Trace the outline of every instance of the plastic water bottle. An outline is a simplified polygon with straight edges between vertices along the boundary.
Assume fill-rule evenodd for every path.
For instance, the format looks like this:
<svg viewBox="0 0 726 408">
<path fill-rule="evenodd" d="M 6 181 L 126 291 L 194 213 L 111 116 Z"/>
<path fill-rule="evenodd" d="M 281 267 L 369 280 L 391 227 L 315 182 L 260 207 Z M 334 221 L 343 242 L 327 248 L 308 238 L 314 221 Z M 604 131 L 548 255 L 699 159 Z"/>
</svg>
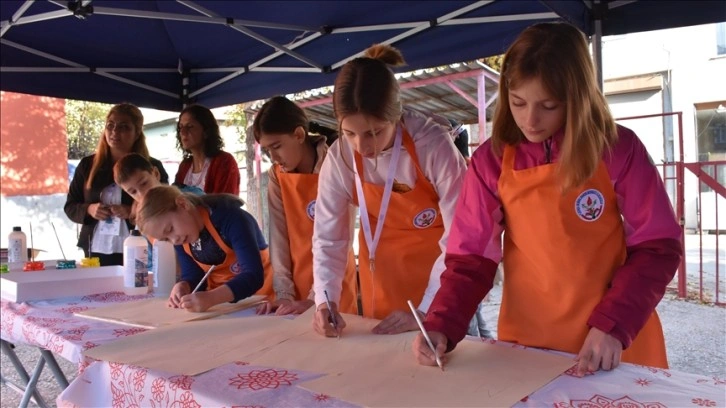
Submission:
<svg viewBox="0 0 726 408">
<path fill-rule="evenodd" d="M 148 284 L 148 249 L 146 239 L 142 237 L 138 230 L 132 230 L 130 236 L 124 240 L 123 264 L 124 292 L 128 295 L 140 295 L 148 293 L 149 289 Z"/>
<path fill-rule="evenodd" d="M 8 266 L 12 269 L 22 269 L 23 265 L 28 261 L 27 238 L 24 232 L 22 232 L 21 227 L 15 226 L 8 237 Z"/>
<path fill-rule="evenodd" d="M 176 282 L 176 262 L 175 251 L 173 245 L 166 241 L 156 240 L 153 245 L 153 264 L 154 290 L 155 296 L 168 296 Z"/>
</svg>

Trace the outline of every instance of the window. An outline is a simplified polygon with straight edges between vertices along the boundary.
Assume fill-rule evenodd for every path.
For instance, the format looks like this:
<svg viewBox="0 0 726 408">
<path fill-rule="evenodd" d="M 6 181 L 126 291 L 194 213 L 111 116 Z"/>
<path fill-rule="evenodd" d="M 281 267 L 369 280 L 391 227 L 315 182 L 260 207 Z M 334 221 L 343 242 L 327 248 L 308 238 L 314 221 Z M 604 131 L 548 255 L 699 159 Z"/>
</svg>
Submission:
<svg viewBox="0 0 726 408">
<path fill-rule="evenodd" d="M 724 101 L 720 103 L 709 103 L 704 106 L 697 106 L 696 119 L 697 140 L 699 152 L 699 161 L 704 162 L 717 162 L 713 165 L 706 165 L 702 167 L 705 172 L 717 179 L 720 184 L 726 185 L 726 145 L 726 108 L 724 108 Z M 705 192 L 712 191 L 709 187 L 702 183 L 700 191 Z"/>
<path fill-rule="evenodd" d="M 717 55 L 726 55 L 726 23 L 717 23 L 716 26 L 716 37 Z"/>
</svg>

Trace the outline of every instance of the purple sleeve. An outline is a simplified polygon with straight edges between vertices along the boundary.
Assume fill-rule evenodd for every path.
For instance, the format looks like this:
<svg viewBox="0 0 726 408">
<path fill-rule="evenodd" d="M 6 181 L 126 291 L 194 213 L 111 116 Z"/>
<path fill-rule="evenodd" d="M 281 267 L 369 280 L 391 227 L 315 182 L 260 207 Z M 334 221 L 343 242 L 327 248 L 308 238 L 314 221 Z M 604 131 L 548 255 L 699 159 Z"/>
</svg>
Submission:
<svg viewBox="0 0 726 408">
<path fill-rule="evenodd" d="M 605 159 L 615 190 L 624 225 L 627 253 L 626 261 L 615 273 L 610 289 L 592 312 L 588 324 L 614 336 L 620 340 L 627 348 L 645 324 L 664 294 L 667 284 L 673 279 L 682 255 L 682 230 L 677 221 L 658 171 L 651 162 L 644 145 L 631 130 L 619 126 L 619 139 L 612 151 Z"/>
<path fill-rule="evenodd" d="M 501 257 L 501 205 L 496 190 L 501 165 L 499 159 L 492 152 L 489 144 L 485 143 L 474 153 L 470 166 L 467 171 L 452 223 L 445 259 L 446 268 L 441 277 L 441 287 L 437 292 L 427 314 L 425 325 L 428 330 L 441 332 L 449 339 L 449 350 L 462 340 L 467 330 L 470 318 L 474 313 L 479 303 L 492 287 L 495 273 Z"/>
</svg>

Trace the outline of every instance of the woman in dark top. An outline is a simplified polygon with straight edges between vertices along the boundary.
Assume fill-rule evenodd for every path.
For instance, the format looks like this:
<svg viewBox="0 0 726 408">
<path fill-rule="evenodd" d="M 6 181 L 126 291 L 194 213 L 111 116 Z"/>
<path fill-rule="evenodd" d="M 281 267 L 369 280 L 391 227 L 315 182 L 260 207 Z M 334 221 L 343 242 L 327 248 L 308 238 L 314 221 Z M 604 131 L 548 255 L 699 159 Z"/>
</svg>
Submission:
<svg viewBox="0 0 726 408">
<path fill-rule="evenodd" d="M 160 161 L 149 157 L 143 130 L 143 115 L 136 106 L 126 103 L 122 103 L 112 107 L 107 116 L 103 134 L 99 141 L 95 154 L 83 158 L 78 165 L 70 185 L 64 210 L 70 220 L 82 225 L 77 246 L 84 250 L 85 257 L 99 257 L 101 266 L 123 265 L 123 242 L 133 227 L 133 223 L 129 219 L 131 206 L 133 199 L 114 183 L 112 168 L 115 162 L 128 153 L 137 153 L 149 159 L 160 172 L 162 183 L 168 183 L 168 176 Z"/>
</svg>

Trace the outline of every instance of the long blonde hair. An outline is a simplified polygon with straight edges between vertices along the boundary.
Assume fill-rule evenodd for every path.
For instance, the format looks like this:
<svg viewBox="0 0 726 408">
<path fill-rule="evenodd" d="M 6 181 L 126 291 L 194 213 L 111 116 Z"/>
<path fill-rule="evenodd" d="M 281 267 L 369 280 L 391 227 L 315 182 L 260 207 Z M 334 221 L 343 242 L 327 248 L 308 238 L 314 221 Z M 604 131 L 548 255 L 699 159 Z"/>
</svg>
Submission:
<svg viewBox="0 0 726 408">
<path fill-rule="evenodd" d="M 201 196 L 188 193 L 182 193 L 177 187 L 164 185 L 153 188 L 146 192 L 143 198 L 136 208 L 136 224 L 141 232 L 144 233 L 144 229 L 148 220 L 176 211 L 180 208 L 179 199 L 186 201 L 191 209 L 205 204 Z"/>
<path fill-rule="evenodd" d="M 617 140 L 617 130 L 606 100 L 598 87 L 593 64 L 584 35 L 576 27 L 563 23 L 541 23 L 526 28 L 509 48 L 504 57 L 499 87 L 499 98 L 494 117 L 492 144 L 494 152 L 501 155 L 504 145 L 516 145 L 526 139 L 517 125 L 510 110 L 508 91 L 531 79 L 539 79 L 547 92 L 553 97 L 566 105 L 564 137 L 558 158 L 557 171 L 563 191 L 580 185 L 593 176 L 606 148 L 611 148 Z"/>
<path fill-rule="evenodd" d="M 128 116 L 131 120 L 138 137 L 132 147 L 131 152 L 139 154 L 148 160 L 150 158 L 145 141 L 145 135 L 143 131 L 143 124 L 144 122 L 143 115 L 139 108 L 129 103 L 120 103 L 112 107 L 109 111 L 106 117 L 106 122 L 113 113 Z M 108 163 L 111 158 L 111 153 L 110 148 L 106 140 L 106 132 L 104 123 L 104 129 L 97 145 L 96 151 L 85 187 L 90 190 L 94 178 L 100 168 Z"/>
<path fill-rule="evenodd" d="M 144 227 L 149 220 L 176 211 L 181 207 L 180 203 L 185 202 L 187 208 L 194 208 L 201 207 L 208 208 L 215 205 L 220 202 L 232 202 L 240 206 L 244 205 L 244 201 L 238 196 L 226 193 L 199 195 L 191 193 L 184 193 L 174 186 L 162 185 L 153 188 L 146 192 L 143 198 L 135 210 L 136 214 L 136 224 L 141 232 L 144 233 Z"/>
</svg>

